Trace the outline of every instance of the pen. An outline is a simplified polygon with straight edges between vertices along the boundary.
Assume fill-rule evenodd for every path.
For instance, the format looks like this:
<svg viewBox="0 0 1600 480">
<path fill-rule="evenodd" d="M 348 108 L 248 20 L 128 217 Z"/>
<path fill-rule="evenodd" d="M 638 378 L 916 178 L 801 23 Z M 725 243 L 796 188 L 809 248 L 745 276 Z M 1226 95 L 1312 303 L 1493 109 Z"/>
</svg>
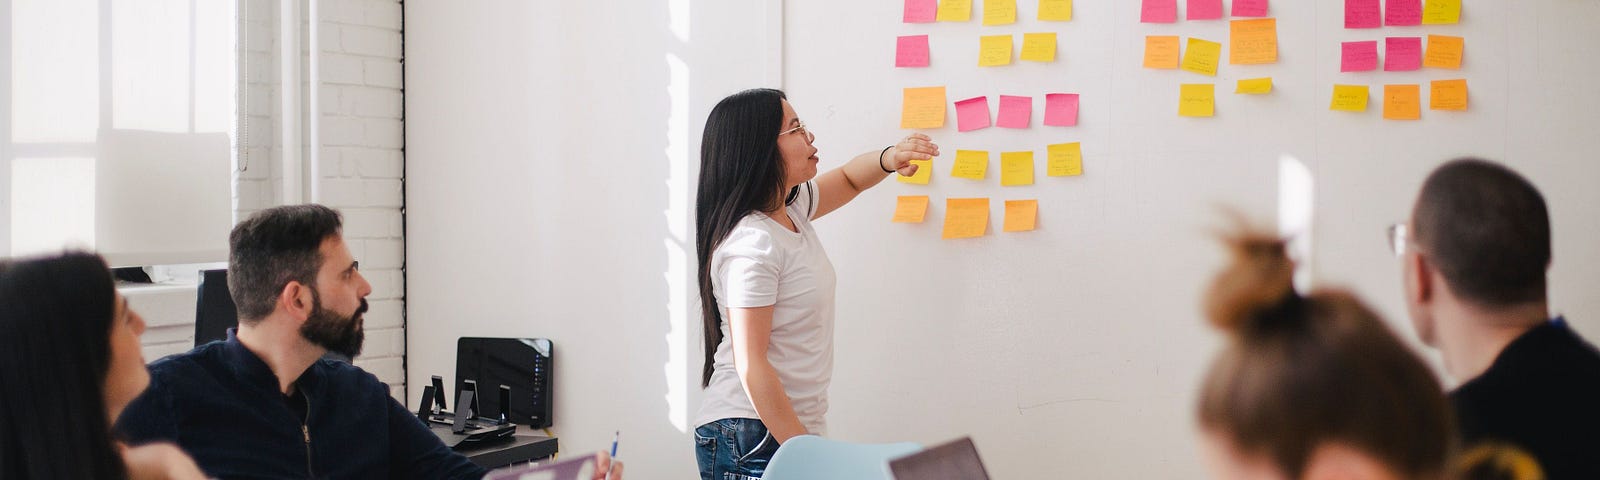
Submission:
<svg viewBox="0 0 1600 480">
<path fill-rule="evenodd" d="M 614 459 L 617 454 L 618 441 L 620 437 L 620 431 L 616 431 L 614 435 L 613 442 L 611 448 L 610 454 Z"/>
</svg>

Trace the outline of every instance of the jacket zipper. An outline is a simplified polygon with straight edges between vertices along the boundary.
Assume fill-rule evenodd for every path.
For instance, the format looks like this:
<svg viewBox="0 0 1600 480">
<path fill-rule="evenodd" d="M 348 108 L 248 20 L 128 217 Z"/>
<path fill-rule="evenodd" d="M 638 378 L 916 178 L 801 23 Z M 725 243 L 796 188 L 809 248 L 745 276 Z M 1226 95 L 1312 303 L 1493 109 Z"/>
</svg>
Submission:
<svg viewBox="0 0 1600 480">
<path fill-rule="evenodd" d="M 300 393 L 306 404 L 306 417 L 302 424 L 302 431 L 306 452 L 306 460 L 307 464 L 308 478 L 315 478 L 312 460 L 312 453 L 311 438 L 309 434 L 309 418 L 311 414 L 311 409 L 309 397 L 304 394 L 303 389 Z"/>
</svg>

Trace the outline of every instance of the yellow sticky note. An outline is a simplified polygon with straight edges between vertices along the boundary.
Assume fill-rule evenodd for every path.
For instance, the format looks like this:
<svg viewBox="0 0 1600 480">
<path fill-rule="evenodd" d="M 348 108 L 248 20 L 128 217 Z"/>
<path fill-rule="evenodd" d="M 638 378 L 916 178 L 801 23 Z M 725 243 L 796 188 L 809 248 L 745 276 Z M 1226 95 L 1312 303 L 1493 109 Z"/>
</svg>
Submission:
<svg viewBox="0 0 1600 480">
<path fill-rule="evenodd" d="M 985 179 L 989 152 L 972 150 L 958 150 L 951 173 L 952 177 L 980 180 Z"/>
<path fill-rule="evenodd" d="M 1333 97 L 1330 106 L 1330 110 L 1356 112 L 1362 112 L 1366 111 L 1368 99 L 1368 87 L 1364 85 L 1334 85 Z"/>
<path fill-rule="evenodd" d="M 1180 36 L 1147 36 L 1146 40 L 1143 67 L 1157 69 L 1177 69 L 1180 64 Z"/>
<path fill-rule="evenodd" d="M 983 0 L 984 15 L 982 24 L 987 26 L 992 25 L 1002 25 L 1015 23 L 1017 10 L 1016 0 Z"/>
<path fill-rule="evenodd" d="M 1072 0 L 1040 0 L 1037 19 L 1041 21 L 1070 21 L 1072 17 Z"/>
<path fill-rule="evenodd" d="M 892 220 L 893 223 L 923 223 L 927 209 L 929 203 L 929 197 L 925 195 L 917 196 L 898 196 L 896 208 Z"/>
<path fill-rule="evenodd" d="M 1246 20 L 1234 20 L 1230 22 L 1230 64 L 1266 64 L 1275 63 L 1277 58 L 1277 49 L 1276 22 L 1275 18 L 1265 18 Z"/>
<path fill-rule="evenodd" d="M 1241 79 L 1237 83 L 1235 94 L 1266 94 L 1271 92 L 1273 84 L 1270 77 L 1265 78 Z"/>
<path fill-rule="evenodd" d="M 1189 38 L 1187 44 L 1187 49 L 1183 55 L 1181 69 L 1210 76 L 1216 76 L 1222 44 L 1196 38 Z"/>
<path fill-rule="evenodd" d="M 1419 86 L 1415 84 L 1384 85 L 1384 101 L 1383 118 L 1394 120 L 1413 120 L 1420 119 L 1420 99 Z"/>
<path fill-rule="evenodd" d="M 1214 84 L 1181 84 L 1180 89 L 1180 98 L 1179 115 L 1187 117 L 1210 117 L 1214 115 L 1215 97 Z"/>
<path fill-rule="evenodd" d="M 970 20 L 972 5 L 972 0 L 942 0 L 938 2 L 938 7 L 936 15 L 936 20 L 942 22 L 964 22 Z"/>
<path fill-rule="evenodd" d="M 980 237 L 985 234 L 989 215 L 989 198 L 951 198 L 947 200 L 942 238 L 947 239 Z"/>
<path fill-rule="evenodd" d="M 1052 176 L 1076 176 L 1082 174 L 1082 156 L 1080 142 L 1047 145 L 1047 175 Z"/>
<path fill-rule="evenodd" d="M 1003 232 L 1013 232 L 1030 231 L 1035 230 L 1038 206 L 1038 202 L 1035 198 L 1027 200 L 1005 200 L 1005 213 L 1003 227 Z"/>
<path fill-rule="evenodd" d="M 1437 110 L 1456 110 L 1463 111 L 1468 109 L 1468 88 L 1466 79 L 1454 79 L 1452 80 L 1440 80 L 1431 82 L 1430 103 L 1430 109 Z"/>
<path fill-rule="evenodd" d="M 1439 35 L 1428 35 L 1426 49 L 1423 60 L 1423 67 L 1454 69 L 1459 69 L 1462 59 L 1464 46 L 1462 37 Z"/>
<path fill-rule="evenodd" d="M 1422 16 L 1422 24 L 1426 25 L 1455 24 L 1459 23 L 1459 19 L 1462 5 L 1460 0 L 1425 0 Z"/>
<path fill-rule="evenodd" d="M 998 66 L 1011 64 L 1013 40 L 1011 35 L 994 35 L 992 36 L 981 36 L 980 41 L 980 51 L 979 66 Z"/>
<path fill-rule="evenodd" d="M 924 185 L 928 185 L 933 173 L 932 160 L 911 160 L 910 163 L 918 167 L 915 173 L 910 177 L 895 174 L 896 179 L 901 183 Z"/>
<path fill-rule="evenodd" d="M 1021 61 L 1050 62 L 1055 61 L 1057 38 L 1056 33 L 1025 33 L 1020 54 Z"/>
<path fill-rule="evenodd" d="M 905 88 L 903 92 L 903 103 L 901 128 L 909 129 L 930 128 L 939 128 L 944 125 L 946 114 L 946 100 L 945 87 L 927 87 Z"/>
<path fill-rule="evenodd" d="M 1001 152 L 1001 186 L 1013 186 L 1032 185 L 1034 181 L 1034 156 L 1032 151 L 1025 151 L 1021 152 Z"/>
</svg>

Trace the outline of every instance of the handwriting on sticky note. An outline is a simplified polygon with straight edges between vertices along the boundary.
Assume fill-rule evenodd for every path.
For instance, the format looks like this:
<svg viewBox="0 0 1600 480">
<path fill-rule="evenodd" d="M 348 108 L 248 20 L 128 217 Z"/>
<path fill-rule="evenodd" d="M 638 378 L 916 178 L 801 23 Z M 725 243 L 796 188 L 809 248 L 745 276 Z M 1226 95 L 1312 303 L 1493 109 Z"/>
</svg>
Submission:
<svg viewBox="0 0 1600 480">
<path fill-rule="evenodd" d="M 1221 50 L 1221 44 L 1197 38 L 1188 38 L 1187 47 L 1184 53 L 1181 68 L 1184 70 L 1211 76 L 1216 76 Z"/>
<path fill-rule="evenodd" d="M 1413 26 L 1420 25 L 1422 13 L 1420 0 L 1386 0 L 1385 9 L 1384 24 L 1388 26 Z"/>
<path fill-rule="evenodd" d="M 1185 16 L 1186 20 L 1209 20 L 1222 18 L 1223 12 L 1223 4 L 1222 0 L 1188 0 Z"/>
<path fill-rule="evenodd" d="M 1034 152 L 1030 151 L 1020 152 L 1001 152 L 1001 186 L 1015 186 L 1032 185 L 1034 181 Z"/>
<path fill-rule="evenodd" d="M 1268 15 L 1269 7 L 1269 0 L 1233 0 L 1232 5 L 1232 16 L 1239 17 L 1264 17 Z"/>
<path fill-rule="evenodd" d="M 938 0 L 905 0 L 904 4 L 903 23 L 929 23 L 937 21 Z"/>
<path fill-rule="evenodd" d="M 1420 37 L 1387 37 L 1385 41 L 1384 71 L 1411 71 L 1420 68 L 1422 51 Z"/>
<path fill-rule="evenodd" d="M 1144 68 L 1163 69 L 1177 69 L 1180 64 L 1180 36 L 1146 36 L 1144 59 L 1143 64 Z"/>
<path fill-rule="evenodd" d="M 1463 37 L 1436 35 L 1428 35 L 1427 46 L 1423 61 L 1423 66 L 1432 68 L 1459 69 L 1461 64 L 1463 53 Z"/>
<path fill-rule="evenodd" d="M 1272 18 L 1246 20 L 1234 20 L 1230 22 L 1230 64 L 1268 64 L 1277 62 L 1278 45 L 1276 31 L 1276 19 Z"/>
<path fill-rule="evenodd" d="M 1141 17 L 1141 23 L 1172 23 L 1176 22 L 1177 4 L 1177 0 L 1142 0 Z"/>
<path fill-rule="evenodd" d="M 942 236 L 944 239 L 973 238 L 984 236 L 987 228 L 990 202 L 988 198 L 948 198 L 946 202 L 944 225 Z"/>
<path fill-rule="evenodd" d="M 1020 54 L 1020 59 L 1025 61 L 1044 62 L 1051 62 L 1055 60 L 1057 38 L 1056 33 L 1023 33 L 1023 44 Z"/>
<path fill-rule="evenodd" d="M 1422 14 L 1421 23 L 1425 25 L 1431 25 L 1458 24 L 1462 5 L 1461 0 L 1425 0 Z"/>
<path fill-rule="evenodd" d="M 997 66 L 1011 64 L 1013 40 L 1011 35 L 980 36 L 980 47 L 979 66 Z"/>
<path fill-rule="evenodd" d="M 1035 229 L 1039 202 L 1035 199 L 1027 200 L 1005 200 L 1005 213 L 1003 227 L 1003 232 L 1014 232 L 1031 231 Z"/>
<path fill-rule="evenodd" d="M 932 176 L 933 168 L 931 159 L 923 160 L 911 160 L 910 163 L 918 167 L 912 176 L 895 175 L 895 178 L 901 183 L 923 185 L 929 184 Z"/>
<path fill-rule="evenodd" d="M 1341 72 L 1355 72 L 1376 70 L 1378 62 L 1378 50 L 1376 41 L 1341 42 Z"/>
<path fill-rule="evenodd" d="M 964 22 L 970 20 L 972 5 L 972 0 L 942 0 L 938 2 L 937 21 L 944 22 Z"/>
<path fill-rule="evenodd" d="M 1047 174 L 1052 177 L 1059 176 L 1075 176 L 1083 174 L 1081 146 L 1079 142 L 1070 142 L 1072 143 L 1052 144 L 1047 146 Z"/>
<path fill-rule="evenodd" d="M 999 110 L 996 125 L 1003 128 L 1023 129 L 1028 128 L 1031 121 L 1032 105 L 1032 97 L 1020 96 L 1001 95 L 999 105 Z"/>
<path fill-rule="evenodd" d="M 1052 93 L 1046 95 L 1046 107 L 1044 124 L 1048 126 L 1076 126 L 1078 118 L 1079 104 L 1079 94 L 1071 93 Z"/>
<path fill-rule="evenodd" d="M 981 180 L 985 178 L 987 169 L 989 152 L 973 150 L 958 150 L 952 170 L 951 177 Z"/>
<path fill-rule="evenodd" d="M 1002 25 L 1015 23 L 1017 14 L 1016 0 L 983 0 L 984 15 L 982 24 L 987 26 L 996 25 Z"/>
<path fill-rule="evenodd" d="M 1268 77 L 1266 78 L 1242 79 L 1237 82 L 1235 94 L 1267 94 L 1271 92 L 1272 88 L 1272 79 Z"/>
<path fill-rule="evenodd" d="M 1377 28 L 1382 26 L 1381 0 L 1345 0 L 1345 28 L 1350 29 Z"/>
<path fill-rule="evenodd" d="M 1181 84 L 1180 88 L 1179 115 L 1187 117 L 1210 117 L 1214 115 L 1215 95 L 1213 84 Z"/>
<path fill-rule="evenodd" d="M 903 92 L 903 101 L 901 129 L 941 128 L 944 124 L 946 113 L 946 105 L 945 86 L 927 87 L 905 88 Z"/>
<path fill-rule="evenodd" d="M 1384 99 L 1383 118 L 1393 120 L 1415 120 L 1420 118 L 1420 99 L 1419 86 L 1414 84 L 1401 84 L 1397 85 L 1384 85 Z"/>
<path fill-rule="evenodd" d="M 1329 110 L 1356 112 L 1363 112 L 1367 109 L 1368 95 L 1368 87 L 1364 85 L 1334 85 L 1333 94 Z"/>
<path fill-rule="evenodd" d="M 1072 0 L 1039 0 L 1039 6 L 1037 19 L 1041 21 L 1070 21 L 1072 17 Z"/>
<path fill-rule="evenodd" d="M 896 208 L 892 218 L 892 223 L 921 223 L 924 221 L 926 212 L 929 204 L 929 196 L 925 195 L 919 195 L 915 196 L 898 196 L 897 201 Z"/>
<path fill-rule="evenodd" d="M 1468 109 L 1468 88 L 1466 79 L 1453 79 L 1451 80 L 1440 80 L 1431 82 L 1430 95 L 1430 109 L 1437 110 L 1450 110 L 1463 111 Z"/>
<path fill-rule="evenodd" d="M 896 59 L 895 67 L 928 67 L 930 58 L 928 36 L 923 34 L 913 36 L 901 36 L 897 38 Z"/>
<path fill-rule="evenodd" d="M 990 127 L 990 113 L 986 96 L 980 96 L 955 102 L 957 114 L 958 131 L 965 132 Z"/>
</svg>

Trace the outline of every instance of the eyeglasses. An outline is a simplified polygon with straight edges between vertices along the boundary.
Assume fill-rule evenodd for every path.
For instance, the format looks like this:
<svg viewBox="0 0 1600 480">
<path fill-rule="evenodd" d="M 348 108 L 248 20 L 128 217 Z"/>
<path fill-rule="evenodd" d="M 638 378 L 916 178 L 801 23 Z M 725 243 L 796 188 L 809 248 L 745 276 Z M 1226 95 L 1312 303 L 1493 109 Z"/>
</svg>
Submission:
<svg viewBox="0 0 1600 480">
<path fill-rule="evenodd" d="M 789 134 L 798 132 L 809 138 L 814 138 L 803 121 L 796 120 L 797 126 L 779 133 L 778 136 L 781 137 Z"/>
<path fill-rule="evenodd" d="M 1407 224 L 1400 222 L 1389 225 L 1386 231 L 1389 247 L 1396 257 L 1403 256 L 1406 252 L 1410 241 L 1408 235 L 1408 231 Z"/>
</svg>

